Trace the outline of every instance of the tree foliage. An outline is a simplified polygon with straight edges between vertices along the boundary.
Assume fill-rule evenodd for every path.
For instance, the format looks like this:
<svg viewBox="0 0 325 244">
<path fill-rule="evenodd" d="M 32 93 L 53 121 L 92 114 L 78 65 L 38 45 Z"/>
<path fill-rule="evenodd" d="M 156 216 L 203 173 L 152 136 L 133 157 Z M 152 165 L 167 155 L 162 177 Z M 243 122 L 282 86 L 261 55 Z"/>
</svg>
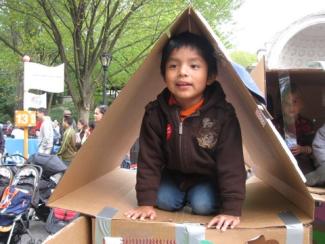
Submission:
<svg viewBox="0 0 325 244">
<path fill-rule="evenodd" d="M 231 58 L 237 63 L 242 65 L 244 67 L 248 67 L 256 63 L 257 61 L 257 56 L 254 54 L 248 52 L 242 51 L 236 50 L 238 51 L 233 51 L 231 54 Z"/>
<path fill-rule="evenodd" d="M 209 1 L 199 0 L 195 1 L 167 0 L 66 0 L 6 0 L 1 4 L 0 15 L 0 42 L 17 55 L 21 56 L 26 52 L 32 57 L 32 61 L 49 65 L 65 63 L 65 80 L 67 91 L 72 97 L 74 103 L 81 117 L 88 118 L 89 112 L 96 101 L 96 94 L 100 93 L 102 78 L 102 72 L 99 58 L 103 52 L 110 52 L 114 56 L 109 71 L 110 86 L 122 87 L 137 68 L 152 46 L 170 23 L 182 10 L 186 8 L 189 2 L 205 16 L 214 30 L 217 31 L 219 25 L 231 19 L 232 11 L 240 6 L 240 0 L 213 0 Z M 16 62 L 20 59 L 14 58 Z"/>
</svg>

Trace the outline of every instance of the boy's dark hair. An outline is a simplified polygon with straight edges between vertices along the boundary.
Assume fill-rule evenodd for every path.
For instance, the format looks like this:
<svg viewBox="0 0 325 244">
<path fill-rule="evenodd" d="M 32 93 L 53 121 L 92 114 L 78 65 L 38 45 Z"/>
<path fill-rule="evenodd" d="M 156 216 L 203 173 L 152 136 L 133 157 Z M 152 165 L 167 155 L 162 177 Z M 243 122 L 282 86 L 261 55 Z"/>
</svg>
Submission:
<svg viewBox="0 0 325 244">
<path fill-rule="evenodd" d="M 182 47 L 190 47 L 196 49 L 207 63 L 208 67 L 208 76 L 210 79 L 213 75 L 217 75 L 217 60 L 214 48 L 208 40 L 202 36 L 188 32 L 184 32 L 179 34 L 172 37 L 164 47 L 162 52 L 162 56 L 160 68 L 161 75 L 165 78 L 166 64 L 173 50 L 178 49 Z"/>
<path fill-rule="evenodd" d="M 73 123 L 73 118 L 71 117 L 64 117 L 63 121 L 66 122 L 70 127 Z"/>
<path fill-rule="evenodd" d="M 42 107 L 40 108 L 39 108 L 36 110 L 40 113 L 43 113 L 44 115 L 48 115 L 48 110 L 46 108 Z"/>
</svg>

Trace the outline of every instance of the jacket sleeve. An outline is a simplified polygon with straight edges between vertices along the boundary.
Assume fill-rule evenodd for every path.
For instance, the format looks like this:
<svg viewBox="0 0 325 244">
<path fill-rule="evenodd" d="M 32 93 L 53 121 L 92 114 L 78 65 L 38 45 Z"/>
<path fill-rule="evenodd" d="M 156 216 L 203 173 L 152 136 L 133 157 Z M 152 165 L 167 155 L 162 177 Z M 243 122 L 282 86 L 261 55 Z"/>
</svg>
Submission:
<svg viewBox="0 0 325 244">
<path fill-rule="evenodd" d="M 142 122 L 139 140 L 140 148 L 139 154 L 137 174 L 136 191 L 138 203 L 139 206 L 155 206 L 157 198 L 157 193 L 160 183 L 161 175 L 161 171 L 164 161 L 163 157 L 162 144 L 162 130 L 157 114 L 151 111 L 147 111 L 144 117 Z"/>
<path fill-rule="evenodd" d="M 241 216 L 241 210 L 245 196 L 245 190 L 246 174 L 243 156 L 242 141 L 239 122 L 232 108 L 225 112 L 225 120 L 221 129 L 216 155 L 217 169 L 217 181 L 219 188 L 219 192 L 218 193 L 221 199 L 220 213 L 230 215 L 237 216 Z"/>
<path fill-rule="evenodd" d="M 317 132 L 313 141 L 312 148 L 313 146 L 313 153 L 315 157 L 317 166 L 325 165 L 325 123 Z"/>
</svg>

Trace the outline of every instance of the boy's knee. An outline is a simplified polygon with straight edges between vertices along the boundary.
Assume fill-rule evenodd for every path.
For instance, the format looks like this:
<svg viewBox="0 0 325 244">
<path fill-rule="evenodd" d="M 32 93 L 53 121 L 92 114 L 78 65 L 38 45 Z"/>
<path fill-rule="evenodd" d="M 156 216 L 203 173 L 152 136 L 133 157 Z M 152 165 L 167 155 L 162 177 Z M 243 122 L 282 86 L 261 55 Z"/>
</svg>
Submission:
<svg viewBox="0 0 325 244">
<path fill-rule="evenodd" d="M 158 194 L 157 203 L 157 207 L 160 209 L 168 211 L 176 211 L 182 208 L 183 206 L 183 202 L 182 200 L 175 197 L 175 195 L 171 194 Z"/>
<path fill-rule="evenodd" d="M 216 206 L 213 204 L 209 202 L 197 201 L 191 203 L 192 212 L 195 214 L 202 215 L 210 215 L 217 212 Z"/>
</svg>

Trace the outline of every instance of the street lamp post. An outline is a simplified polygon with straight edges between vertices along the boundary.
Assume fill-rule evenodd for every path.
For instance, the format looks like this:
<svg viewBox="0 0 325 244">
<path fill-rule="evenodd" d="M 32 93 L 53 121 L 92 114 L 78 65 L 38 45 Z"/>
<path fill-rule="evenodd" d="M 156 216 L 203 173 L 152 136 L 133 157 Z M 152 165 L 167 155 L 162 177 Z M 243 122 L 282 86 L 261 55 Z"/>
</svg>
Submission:
<svg viewBox="0 0 325 244">
<path fill-rule="evenodd" d="M 18 93 L 19 99 L 19 108 L 23 108 L 21 109 L 25 110 L 24 103 L 25 90 L 24 83 L 24 72 L 23 70 L 23 75 L 22 75 L 19 91 L 19 95 Z M 31 60 L 30 56 L 29 56 L 25 54 L 24 54 L 22 58 L 23 63 L 28 62 L 32 61 Z M 23 65 L 23 69 L 24 71 L 24 67 Z"/>
<path fill-rule="evenodd" d="M 102 86 L 103 88 L 103 97 L 102 99 L 103 105 L 107 105 L 107 95 L 108 87 L 107 78 L 108 68 L 112 59 L 112 55 L 109 53 L 104 52 L 101 56 L 101 58 L 100 60 L 103 68 L 104 74 Z"/>
</svg>

